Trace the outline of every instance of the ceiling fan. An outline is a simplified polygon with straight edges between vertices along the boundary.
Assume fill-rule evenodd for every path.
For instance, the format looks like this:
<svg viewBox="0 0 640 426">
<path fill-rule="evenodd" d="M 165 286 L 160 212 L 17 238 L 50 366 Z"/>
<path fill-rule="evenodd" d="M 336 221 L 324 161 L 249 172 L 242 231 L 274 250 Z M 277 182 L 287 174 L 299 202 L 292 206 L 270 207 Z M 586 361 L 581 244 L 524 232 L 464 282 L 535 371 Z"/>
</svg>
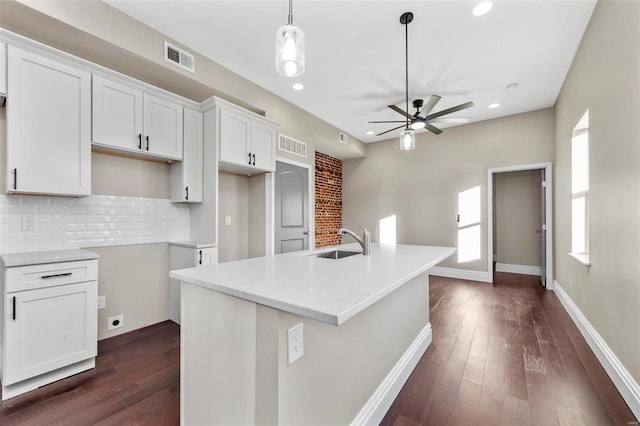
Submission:
<svg viewBox="0 0 640 426">
<path fill-rule="evenodd" d="M 443 116 L 475 106 L 473 102 L 468 102 L 443 110 L 434 113 L 430 113 L 442 97 L 436 95 L 432 95 L 425 104 L 422 99 L 417 99 L 413 100 L 412 104 L 416 111 L 412 116 L 409 112 L 408 93 L 408 25 L 413 19 L 413 13 L 407 12 L 401 15 L 400 19 L 400 23 L 405 25 L 405 86 L 406 111 L 394 105 L 387 106 L 406 118 L 402 120 L 369 121 L 369 123 L 404 123 L 401 125 L 377 134 L 379 136 L 401 128 L 405 127 L 405 131 L 402 132 L 401 137 L 406 137 L 407 132 L 418 129 L 425 128 L 432 133 L 438 135 L 443 131 L 432 124 L 434 123 L 460 123 L 467 122 L 470 118 L 453 117 L 445 118 Z M 401 149 L 407 142 L 401 142 Z M 411 149 L 413 145 L 411 147 L 402 149 Z"/>
</svg>

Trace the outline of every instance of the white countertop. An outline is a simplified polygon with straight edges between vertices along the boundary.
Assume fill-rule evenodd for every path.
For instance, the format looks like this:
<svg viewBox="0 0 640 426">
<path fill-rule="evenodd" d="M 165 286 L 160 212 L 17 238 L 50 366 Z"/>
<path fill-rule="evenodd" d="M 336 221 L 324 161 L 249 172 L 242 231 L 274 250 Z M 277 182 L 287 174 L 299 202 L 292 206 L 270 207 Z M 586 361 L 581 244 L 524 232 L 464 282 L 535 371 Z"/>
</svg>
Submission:
<svg viewBox="0 0 640 426">
<path fill-rule="evenodd" d="M 55 263 L 72 261 L 98 259 L 99 254 L 83 249 L 67 249 L 63 250 L 39 251 L 32 252 L 14 253 L 1 254 L 0 258 L 5 267 L 27 266 L 29 265 Z"/>
<path fill-rule="evenodd" d="M 216 243 L 205 242 L 199 241 L 187 240 L 189 241 L 173 241 L 169 243 L 170 245 L 191 248 L 200 249 L 207 248 L 216 247 Z"/>
<path fill-rule="evenodd" d="M 331 250 L 336 247 L 242 260 L 203 267 L 171 271 L 170 276 L 176 279 L 277 309 L 311 318 L 338 326 L 384 297 L 405 283 L 439 263 L 457 251 L 451 247 L 373 244 L 371 256 L 356 255 L 337 260 L 320 258 L 313 255 Z M 358 244 L 337 246 L 342 250 L 362 251 Z"/>
</svg>

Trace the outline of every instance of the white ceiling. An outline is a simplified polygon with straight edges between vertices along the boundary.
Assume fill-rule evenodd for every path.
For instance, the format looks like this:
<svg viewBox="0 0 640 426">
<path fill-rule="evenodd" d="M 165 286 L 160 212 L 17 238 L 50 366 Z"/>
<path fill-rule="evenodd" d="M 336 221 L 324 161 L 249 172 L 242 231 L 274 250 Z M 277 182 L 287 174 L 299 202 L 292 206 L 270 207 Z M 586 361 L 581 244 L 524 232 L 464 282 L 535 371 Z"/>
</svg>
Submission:
<svg viewBox="0 0 640 426">
<path fill-rule="evenodd" d="M 380 132 L 395 126 L 384 124 L 367 124 L 371 120 L 402 120 L 401 116 L 385 106 L 393 103 L 404 109 L 404 26 L 399 23 L 399 16 L 408 10 L 414 13 L 414 20 L 409 26 L 409 101 L 435 94 L 443 97 L 433 112 L 473 100 L 475 107 L 455 113 L 449 117 L 470 117 L 473 122 L 549 107 L 554 104 L 595 5 L 596 0 L 498 0 L 487 15 L 475 18 L 471 12 L 477 1 L 351 1 L 293 0 L 294 23 L 304 31 L 306 40 L 306 71 L 301 77 L 289 78 L 277 74 L 274 64 L 276 29 L 287 22 L 288 0 L 263 1 L 224 0 L 210 1 L 106 0 L 109 4 L 337 127 L 364 142 L 373 142 L 397 136 L 399 130 L 380 137 L 366 135 L 366 131 Z M 301 82 L 306 87 L 300 92 L 293 91 L 293 82 Z M 518 83 L 516 91 L 506 91 L 504 87 L 513 82 Z M 502 104 L 499 108 L 489 110 L 488 105 L 494 102 Z"/>
</svg>

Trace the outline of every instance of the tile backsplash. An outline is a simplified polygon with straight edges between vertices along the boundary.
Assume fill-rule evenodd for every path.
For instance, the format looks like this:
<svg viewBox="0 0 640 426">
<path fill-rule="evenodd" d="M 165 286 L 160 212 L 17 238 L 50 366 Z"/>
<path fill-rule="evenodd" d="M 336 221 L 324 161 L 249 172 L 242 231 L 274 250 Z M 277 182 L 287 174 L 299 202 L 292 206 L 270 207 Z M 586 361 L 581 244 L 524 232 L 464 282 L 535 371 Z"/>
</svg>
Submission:
<svg viewBox="0 0 640 426">
<path fill-rule="evenodd" d="M 0 253 L 104 246 L 154 243 L 189 239 L 189 206 L 171 203 L 168 199 L 147 198 L 103 195 L 93 195 L 85 198 L 30 196 L 0 195 Z M 33 230 L 23 230 L 23 222 L 28 221 L 30 216 L 32 220 Z"/>
</svg>

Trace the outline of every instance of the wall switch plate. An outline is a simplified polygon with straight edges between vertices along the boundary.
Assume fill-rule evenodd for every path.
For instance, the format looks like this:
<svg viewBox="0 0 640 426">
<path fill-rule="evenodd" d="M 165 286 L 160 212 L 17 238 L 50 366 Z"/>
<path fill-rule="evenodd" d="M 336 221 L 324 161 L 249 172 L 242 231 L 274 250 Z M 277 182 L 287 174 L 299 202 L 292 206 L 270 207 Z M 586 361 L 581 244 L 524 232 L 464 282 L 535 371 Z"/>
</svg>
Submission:
<svg viewBox="0 0 640 426">
<path fill-rule="evenodd" d="M 110 317 L 108 319 L 108 330 L 111 330 L 123 327 L 124 323 L 123 318 L 123 314 L 121 314 L 116 316 Z"/>
<path fill-rule="evenodd" d="M 23 232 L 27 232 L 34 231 L 35 229 L 35 221 L 33 216 L 29 215 L 23 215 L 21 218 L 22 230 Z"/>
<path fill-rule="evenodd" d="M 304 355 L 303 323 L 301 323 L 288 330 L 288 366 L 294 362 L 298 359 Z"/>
<path fill-rule="evenodd" d="M 225 216 L 225 224 L 228 226 L 232 225 L 231 224 L 231 216 Z"/>
<path fill-rule="evenodd" d="M 98 304 L 97 308 L 100 309 L 104 309 L 106 306 L 106 296 L 104 295 L 100 296 L 98 296 Z"/>
</svg>

